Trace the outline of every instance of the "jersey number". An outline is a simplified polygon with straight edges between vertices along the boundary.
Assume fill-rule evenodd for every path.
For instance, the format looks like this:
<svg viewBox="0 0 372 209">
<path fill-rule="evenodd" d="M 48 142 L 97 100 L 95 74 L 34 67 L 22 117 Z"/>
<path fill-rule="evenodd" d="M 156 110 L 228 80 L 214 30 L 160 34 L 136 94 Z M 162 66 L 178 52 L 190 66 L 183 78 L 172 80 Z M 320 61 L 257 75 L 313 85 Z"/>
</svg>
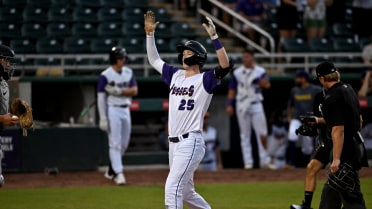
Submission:
<svg viewBox="0 0 372 209">
<path fill-rule="evenodd" d="M 193 110 L 194 106 L 194 100 L 192 99 L 188 100 L 182 99 L 179 106 L 178 110 Z"/>
</svg>

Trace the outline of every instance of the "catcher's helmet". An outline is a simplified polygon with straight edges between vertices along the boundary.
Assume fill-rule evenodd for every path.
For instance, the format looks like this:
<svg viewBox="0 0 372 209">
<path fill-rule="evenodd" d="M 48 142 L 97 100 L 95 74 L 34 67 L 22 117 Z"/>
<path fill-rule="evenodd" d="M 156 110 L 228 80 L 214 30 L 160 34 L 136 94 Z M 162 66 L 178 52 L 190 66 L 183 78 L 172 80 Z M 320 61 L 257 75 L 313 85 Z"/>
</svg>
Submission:
<svg viewBox="0 0 372 209">
<path fill-rule="evenodd" d="M 0 45 L 0 59 L 5 59 L 8 63 L 9 65 L 1 63 L 0 64 L 0 76 L 2 76 L 4 80 L 9 80 L 10 78 L 13 74 L 15 67 L 15 63 L 11 61 L 13 61 L 15 57 L 15 54 L 13 50 L 9 47 L 5 45 Z"/>
<path fill-rule="evenodd" d="M 182 61 L 183 55 L 183 51 L 187 49 L 193 51 L 195 54 L 192 56 L 184 60 L 185 64 L 189 65 L 194 65 L 196 64 L 200 66 L 200 68 L 203 66 L 207 58 L 207 52 L 205 48 L 202 44 L 198 42 L 193 40 L 190 40 L 181 45 L 177 45 L 177 51 L 179 52 L 178 57 L 178 59 L 181 65 L 183 64 L 183 59 Z"/>
<path fill-rule="evenodd" d="M 115 64 L 118 58 L 119 59 L 123 58 L 127 59 L 127 53 L 125 48 L 119 46 L 115 46 L 113 47 L 112 47 L 110 52 L 109 55 L 110 64 Z"/>
</svg>

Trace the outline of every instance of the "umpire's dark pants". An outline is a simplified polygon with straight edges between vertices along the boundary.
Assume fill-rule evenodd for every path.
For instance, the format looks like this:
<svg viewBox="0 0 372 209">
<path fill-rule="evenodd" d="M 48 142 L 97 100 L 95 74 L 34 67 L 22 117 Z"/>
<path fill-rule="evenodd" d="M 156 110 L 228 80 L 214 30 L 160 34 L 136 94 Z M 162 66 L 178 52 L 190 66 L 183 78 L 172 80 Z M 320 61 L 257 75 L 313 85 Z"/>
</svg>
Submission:
<svg viewBox="0 0 372 209">
<path fill-rule="evenodd" d="M 338 191 L 332 188 L 328 185 L 328 182 L 326 182 L 323 188 L 319 209 L 341 209 L 341 208 L 343 204 L 343 209 L 366 209 L 365 201 L 364 200 L 362 192 L 361 194 L 359 178 L 358 176 L 354 181 L 355 183 L 355 187 L 354 191 Z"/>
</svg>

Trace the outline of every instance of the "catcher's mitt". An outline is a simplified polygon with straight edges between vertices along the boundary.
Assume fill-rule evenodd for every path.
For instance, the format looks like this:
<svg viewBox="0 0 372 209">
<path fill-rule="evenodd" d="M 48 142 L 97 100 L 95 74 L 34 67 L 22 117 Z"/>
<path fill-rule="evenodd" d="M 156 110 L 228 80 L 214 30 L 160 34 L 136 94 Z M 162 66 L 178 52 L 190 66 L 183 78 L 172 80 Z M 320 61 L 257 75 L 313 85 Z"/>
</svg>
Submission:
<svg viewBox="0 0 372 209">
<path fill-rule="evenodd" d="M 23 130 L 23 136 L 27 136 L 27 128 L 31 128 L 33 126 L 33 122 L 32 109 L 29 104 L 25 101 L 19 98 L 17 98 L 13 100 L 10 107 L 10 113 L 19 117 L 19 123 Z"/>
</svg>

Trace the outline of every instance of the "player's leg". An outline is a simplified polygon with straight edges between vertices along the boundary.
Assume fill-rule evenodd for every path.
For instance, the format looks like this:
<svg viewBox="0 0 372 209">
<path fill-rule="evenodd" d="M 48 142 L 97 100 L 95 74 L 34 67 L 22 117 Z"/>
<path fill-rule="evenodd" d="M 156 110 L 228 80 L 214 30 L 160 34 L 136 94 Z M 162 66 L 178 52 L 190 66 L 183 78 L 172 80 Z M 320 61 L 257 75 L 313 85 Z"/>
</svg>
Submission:
<svg viewBox="0 0 372 209">
<path fill-rule="evenodd" d="M 123 172 L 122 158 L 121 151 L 122 127 L 122 122 L 120 116 L 120 107 L 109 107 L 108 110 L 108 118 L 109 132 L 108 136 L 109 140 L 109 155 L 111 163 L 113 169 L 116 174 L 119 174 Z"/>
<path fill-rule="evenodd" d="M 183 193 L 193 192 L 193 187 L 187 187 L 185 191 L 184 190 L 186 185 L 192 178 L 195 171 L 198 167 L 200 163 L 204 156 L 205 150 L 205 146 L 201 134 L 197 134 L 191 133 L 188 138 L 181 141 L 177 143 L 169 143 L 170 151 L 169 155 L 170 159 L 170 170 L 166 181 L 165 188 L 165 204 L 167 209 L 183 209 Z M 202 200 L 198 200 L 197 202 L 202 202 Z M 189 202 L 190 205 L 190 199 Z"/>
<path fill-rule="evenodd" d="M 186 183 L 184 190 L 183 191 L 183 197 L 184 201 L 190 209 L 209 209 L 211 208 L 209 204 L 207 203 L 203 197 L 202 197 L 195 191 L 193 177 Z"/>
<path fill-rule="evenodd" d="M 267 140 L 267 124 L 265 115 L 263 111 L 259 111 L 252 114 L 252 124 L 254 131 L 255 131 L 258 148 L 259 155 L 260 159 L 260 163 L 261 167 L 265 167 L 269 166 L 270 162 L 270 158 L 268 154 L 266 149 L 267 145 L 266 146 Z"/>
<path fill-rule="evenodd" d="M 288 152 L 287 165 L 293 167 L 294 165 L 294 158 L 296 146 L 296 142 L 297 142 L 299 138 L 296 134 L 296 130 L 301 124 L 301 122 L 300 121 L 296 119 L 292 119 L 290 122 L 289 126 L 288 135 Z"/>
<path fill-rule="evenodd" d="M 124 108 L 122 113 L 121 115 L 123 123 L 122 124 L 122 135 L 121 148 L 121 152 L 122 156 L 123 156 L 129 145 L 131 132 L 131 118 L 130 111 L 128 108 Z"/>
<path fill-rule="evenodd" d="M 240 137 L 241 147 L 243 158 L 243 162 L 246 169 L 250 169 L 253 168 L 252 148 L 251 141 L 251 127 L 252 127 L 251 123 L 251 119 L 247 112 L 244 114 L 237 114 L 237 118 L 239 126 L 240 132 Z"/>
<path fill-rule="evenodd" d="M 320 204 L 319 205 L 319 209 L 340 209 L 342 205 L 341 202 L 341 198 L 339 192 L 331 188 L 330 187 L 327 182 L 324 185 L 321 196 Z"/>
<path fill-rule="evenodd" d="M 341 193 L 341 198 L 344 208 L 345 209 L 366 209 L 365 201 L 362 193 L 360 187 L 360 183 L 358 173 L 357 175 L 354 179 L 355 186 L 353 190 L 354 191 L 345 192 Z"/>
</svg>

